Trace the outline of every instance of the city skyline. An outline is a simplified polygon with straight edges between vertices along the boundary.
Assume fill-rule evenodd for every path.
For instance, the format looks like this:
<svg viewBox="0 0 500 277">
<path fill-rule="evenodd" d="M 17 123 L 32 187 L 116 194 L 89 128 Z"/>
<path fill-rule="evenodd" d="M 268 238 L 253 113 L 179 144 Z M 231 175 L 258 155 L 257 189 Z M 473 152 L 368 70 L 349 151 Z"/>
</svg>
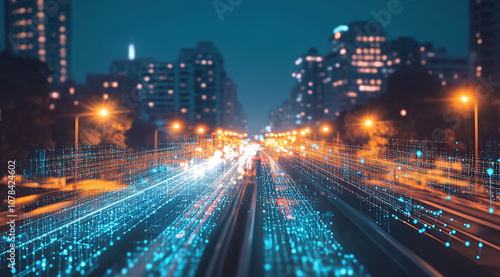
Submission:
<svg viewBox="0 0 500 277">
<path fill-rule="evenodd" d="M 295 67 L 294 60 L 312 47 L 318 49 L 320 55 L 326 55 L 328 50 L 328 39 L 334 27 L 355 20 L 374 20 L 371 10 L 376 13 L 387 9 L 388 2 L 374 3 L 359 0 L 355 3 L 333 3 L 319 2 L 305 6 L 297 1 L 288 1 L 286 6 L 281 3 L 254 3 L 243 1 L 231 10 L 222 13 L 222 21 L 212 3 L 197 2 L 189 7 L 187 3 L 115 3 L 99 3 L 95 5 L 94 1 L 72 2 L 73 49 L 72 54 L 72 77 L 78 82 L 83 82 L 87 74 L 107 73 L 111 60 L 127 58 L 129 43 L 136 45 L 136 58 L 154 58 L 160 60 L 172 60 L 181 48 L 194 45 L 199 41 L 212 41 L 224 58 L 226 70 L 238 86 L 238 95 L 248 113 L 249 129 L 255 131 L 267 124 L 268 111 L 289 97 L 294 81 L 291 75 Z M 468 36 L 467 1 L 444 1 L 439 3 L 400 1 L 401 13 L 391 15 L 391 19 L 384 28 L 389 39 L 405 36 L 411 36 L 422 42 L 427 41 L 434 43 L 435 47 L 444 47 L 452 54 L 467 56 L 468 52 L 466 41 Z M 132 24 L 123 16 L 133 10 L 137 19 Z M 423 13 L 430 19 L 426 21 L 418 21 Z M 300 20 L 292 19 L 298 11 Z M 92 12 L 92 22 L 85 16 Z M 154 34 L 161 34 L 165 39 L 158 39 Z M 109 21 L 106 28 L 98 27 Z M 259 100 L 264 97 L 268 100 L 263 103 Z M 197 14 L 196 21 L 190 14 Z M 279 36 L 273 34 L 281 32 Z"/>
</svg>

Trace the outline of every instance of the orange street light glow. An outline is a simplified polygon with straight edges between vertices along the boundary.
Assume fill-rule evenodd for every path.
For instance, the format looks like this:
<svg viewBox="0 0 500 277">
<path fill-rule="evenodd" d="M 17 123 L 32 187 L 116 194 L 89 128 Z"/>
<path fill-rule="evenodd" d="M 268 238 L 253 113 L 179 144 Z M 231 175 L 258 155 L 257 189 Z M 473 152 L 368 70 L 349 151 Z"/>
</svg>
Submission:
<svg viewBox="0 0 500 277">
<path fill-rule="evenodd" d="M 108 113 L 109 112 L 105 109 L 103 109 L 98 113 L 102 116 L 106 116 Z"/>
<path fill-rule="evenodd" d="M 179 129 L 180 128 L 180 124 L 179 123 L 175 123 L 173 126 L 174 129 Z"/>
<path fill-rule="evenodd" d="M 468 97 L 466 96 L 462 96 L 461 99 L 462 102 L 467 102 L 468 101 Z"/>
<path fill-rule="evenodd" d="M 329 130 L 330 129 L 326 126 L 324 126 L 323 129 L 324 132 L 328 132 Z"/>
<path fill-rule="evenodd" d="M 373 122 L 370 120 L 366 120 L 365 123 L 366 126 L 372 126 Z"/>
</svg>

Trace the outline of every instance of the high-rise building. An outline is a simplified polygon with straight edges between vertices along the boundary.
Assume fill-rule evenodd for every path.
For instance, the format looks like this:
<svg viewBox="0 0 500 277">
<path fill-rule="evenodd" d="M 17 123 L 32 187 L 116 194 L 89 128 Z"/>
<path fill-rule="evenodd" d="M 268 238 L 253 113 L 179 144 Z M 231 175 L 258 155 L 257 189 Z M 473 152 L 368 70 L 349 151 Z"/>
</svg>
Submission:
<svg viewBox="0 0 500 277">
<path fill-rule="evenodd" d="M 192 64 L 181 62 L 155 62 L 142 66 L 140 72 L 140 82 L 137 86 L 140 94 L 140 118 L 145 121 L 152 120 L 162 120 L 170 118 L 182 119 L 188 123 L 195 123 L 194 90 L 194 68 Z"/>
<path fill-rule="evenodd" d="M 388 72 L 386 66 L 387 56 L 382 53 L 386 43 L 386 35 L 381 26 L 375 22 L 354 22 L 348 25 L 341 25 L 335 28 L 330 39 L 331 53 L 324 57 L 324 62 L 325 74 L 323 81 L 325 87 L 324 94 L 325 102 L 324 113 L 326 118 L 331 119 L 335 119 L 341 111 L 349 110 L 358 105 L 366 103 L 369 99 L 377 97 L 385 90 Z"/>
<path fill-rule="evenodd" d="M 70 0 L 60 1 L 34 0 L 5 0 L 5 43 L 7 51 L 14 55 L 37 58 L 41 61 L 47 63 L 49 68 L 55 73 L 48 79 L 49 83 L 61 83 L 66 81 L 71 75 L 70 67 L 71 63 L 71 5 Z"/>
<path fill-rule="evenodd" d="M 237 85 L 230 78 L 226 78 L 224 82 L 222 94 L 221 98 L 222 114 L 222 127 L 226 129 L 232 130 L 236 130 L 239 126 L 238 119 L 237 102 Z"/>
<path fill-rule="evenodd" d="M 387 57 L 386 62 L 389 74 L 395 72 L 412 74 L 425 72 L 424 66 L 426 62 L 423 60 L 424 50 L 427 48 L 413 38 L 409 37 L 400 37 L 396 39 L 387 41 L 386 48 L 382 50 L 383 57 Z"/>
<path fill-rule="evenodd" d="M 323 84 L 322 80 L 324 75 L 323 70 L 323 59 L 315 48 L 311 48 L 307 53 L 299 57 L 296 61 L 296 70 L 291 74 L 297 82 L 292 90 L 292 113 L 294 126 L 295 125 L 307 124 L 319 120 L 323 118 Z"/>
<path fill-rule="evenodd" d="M 194 97 L 194 115 L 196 123 L 205 124 L 211 127 L 217 127 L 221 126 L 221 117 L 222 113 L 221 104 L 221 99 L 223 87 L 223 82 L 226 76 L 223 65 L 223 59 L 217 48 L 210 42 L 199 42 L 195 48 L 184 48 L 180 50 L 179 61 L 182 63 L 189 64 L 193 71 L 193 83 L 192 90 Z"/>
<path fill-rule="evenodd" d="M 137 86 L 140 91 L 141 97 L 140 118 L 145 121 L 152 119 L 163 120 L 173 117 L 184 120 L 190 124 L 201 124 L 211 128 L 222 127 L 226 123 L 233 125 L 228 119 L 223 117 L 224 109 L 231 106 L 230 113 L 239 112 L 236 99 L 236 85 L 226 76 L 223 66 L 223 60 L 221 55 L 211 42 L 199 42 L 196 48 L 187 48 L 181 49 L 178 60 L 170 62 L 161 62 L 141 63 L 139 77 L 139 82 Z M 231 103 L 228 107 L 227 102 Z"/>
<path fill-rule="evenodd" d="M 433 49 L 431 44 L 427 44 L 427 46 L 422 46 L 423 55 L 422 60 L 428 73 L 429 74 L 434 76 L 441 81 L 441 85 L 446 86 L 451 84 L 456 85 L 463 85 L 467 82 L 469 70 L 469 60 L 465 57 L 448 54 L 445 48 L 441 48 Z"/>
<path fill-rule="evenodd" d="M 472 81 L 476 77 L 483 77 L 487 79 L 491 77 L 493 81 L 500 81 L 500 32 L 498 31 L 500 27 L 500 1 L 496 0 L 469 0 L 469 46 L 471 66 L 471 73 Z"/>
<path fill-rule="evenodd" d="M 291 118 L 292 120 L 292 108 L 289 100 L 285 100 L 282 105 L 276 108 L 271 109 L 269 113 L 269 126 L 270 128 L 269 132 L 277 132 L 286 131 L 292 129 Z"/>
</svg>

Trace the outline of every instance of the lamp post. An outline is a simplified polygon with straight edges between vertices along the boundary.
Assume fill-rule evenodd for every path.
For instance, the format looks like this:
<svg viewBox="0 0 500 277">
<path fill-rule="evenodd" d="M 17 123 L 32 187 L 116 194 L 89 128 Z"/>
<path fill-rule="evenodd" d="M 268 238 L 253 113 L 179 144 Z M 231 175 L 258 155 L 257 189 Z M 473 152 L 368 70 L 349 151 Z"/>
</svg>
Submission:
<svg viewBox="0 0 500 277">
<path fill-rule="evenodd" d="M 79 143 L 78 145 L 79 135 L 79 121 L 80 117 L 84 117 L 96 115 L 99 115 L 103 117 L 107 116 L 110 113 L 105 109 L 103 109 L 98 112 L 90 112 L 77 114 L 75 117 L 75 167 L 75 176 L 77 175 L 78 171 L 78 163 L 79 165 L 78 153 Z"/>
<path fill-rule="evenodd" d="M 475 144 L 475 157 L 476 163 L 477 163 L 479 155 L 478 146 L 478 104 L 476 99 L 474 98 L 472 98 L 473 103 L 474 107 L 474 120 L 475 136 L 475 140 L 474 138 Z M 461 99 L 462 102 L 467 102 L 469 101 L 469 97 L 465 96 L 462 96 Z"/>
<path fill-rule="evenodd" d="M 155 152 L 157 150 L 158 140 L 158 130 L 161 129 L 165 129 L 168 127 L 164 126 L 160 126 L 155 129 L 154 136 L 154 148 Z M 176 122 L 172 125 L 172 129 L 177 130 L 179 130 L 181 126 L 180 125 L 180 124 Z"/>
<path fill-rule="evenodd" d="M 75 115 L 75 177 L 78 171 L 78 155 L 79 143 L 78 145 L 79 137 L 79 120 L 81 117 L 85 117 L 98 115 L 102 117 L 106 117 L 110 114 L 127 113 L 132 112 L 134 112 L 130 110 L 126 110 L 109 112 L 107 109 L 104 108 L 96 112 L 92 112 L 80 113 Z"/>
</svg>

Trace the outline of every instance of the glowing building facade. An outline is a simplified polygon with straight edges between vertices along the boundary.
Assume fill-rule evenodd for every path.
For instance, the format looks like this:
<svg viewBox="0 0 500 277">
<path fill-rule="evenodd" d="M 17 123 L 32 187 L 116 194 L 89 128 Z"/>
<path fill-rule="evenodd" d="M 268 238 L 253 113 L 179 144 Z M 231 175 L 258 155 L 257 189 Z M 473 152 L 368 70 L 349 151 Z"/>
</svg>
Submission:
<svg viewBox="0 0 500 277">
<path fill-rule="evenodd" d="M 491 77 L 493 81 L 500 81 L 500 35 L 499 31 L 500 25 L 500 1 L 496 0 L 469 0 L 469 46 L 471 66 L 471 76 L 473 80 L 479 77 L 483 77 L 487 79 Z"/>
<path fill-rule="evenodd" d="M 4 4 L 5 20 L 5 43 L 7 51 L 14 55 L 37 58 L 41 61 L 47 63 L 49 68 L 55 73 L 47 79 L 49 83 L 62 83 L 70 78 L 71 51 L 71 5 L 70 0 L 60 1 L 36 0 L 5 0 Z"/>
<path fill-rule="evenodd" d="M 160 120 L 173 117 L 184 120 L 190 123 L 194 123 L 194 82 L 193 78 L 194 72 L 194 68 L 190 63 L 175 62 L 155 62 L 144 65 L 141 69 L 140 74 L 140 82 L 136 85 L 140 95 L 140 113 L 141 119 L 146 121 L 153 119 Z"/>
<path fill-rule="evenodd" d="M 297 82 L 292 90 L 292 121 L 293 125 L 301 125 L 316 121 L 323 118 L 323 84 L 322 79 L 324 75 L 323 70 L 323 58 L 316 49 L 312 48 L 305 54 L 298 58 L 295 62 L 296 66 L 296 70 L 292 73 L 292 77 L 296 79 Z"/>
<path fill-rule="evenodd" d="M 199 42 L 196 48 L 185 48 L 180 50 L 179 58 L 175 61 L 169 62 L 162 62 L 140 63 L 138 87 L 141 101 L 140 108 L 140 117 L 144 120 L 156 119 L 161 120 L 174 117 L 190 124 L 201 124 L 211 128 L 220 127 L 238 129 L 234 125 L 246 121 L 241 110 L 241 106 L 236 99 L 236 85 L 226 75 L 223 65 L 223 59 L 221 55 L 211 42 Z M 115 63 L 111 68 L 118 68 L 119 63 Z"/>
<path fill-rule="evenodd" d="M 334 119 L 343 111 L 349 110 L 358 105 L 366 103 L 369 99 L 377 97 L 385 90 L 386 84 L 386 78 L 389 73 L 387 67 L 387 56 L 383 52 L 386 42 L 386 35 L 381 26 L 375 22 L 354 22 L 348 25 L 342 25 L 335 28 L 330 40 L 330 46 L 331 52 L 324 59 L 325 76 L 323 78 L 324 88 L 324 100 L 325 106 L 323 111 L 327 119 Z"/>
</svg>

